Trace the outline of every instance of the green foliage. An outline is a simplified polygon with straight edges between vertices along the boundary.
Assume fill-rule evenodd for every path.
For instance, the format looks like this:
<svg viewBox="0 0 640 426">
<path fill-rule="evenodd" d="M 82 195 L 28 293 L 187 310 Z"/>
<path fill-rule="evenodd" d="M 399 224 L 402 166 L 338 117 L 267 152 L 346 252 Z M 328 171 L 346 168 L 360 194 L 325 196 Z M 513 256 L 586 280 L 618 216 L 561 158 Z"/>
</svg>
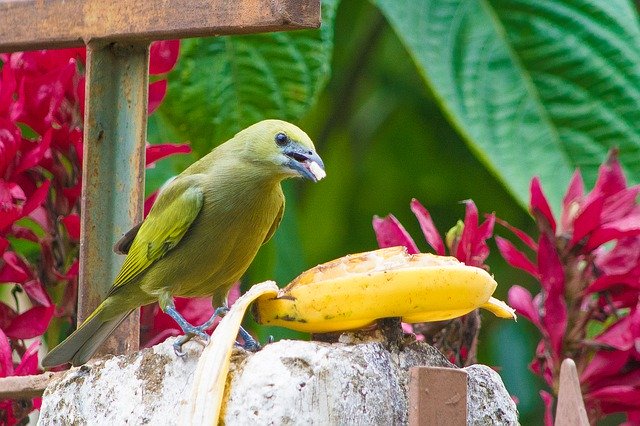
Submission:
<svg viewBox="0 0 640 426">
<path fill-rule="evenodd" d="M 594 183 L 598 166 L 610 148 L 616 146 L 620 148 L 620 157 L 628 176 L 635 181 L 640 180 L 640 29 L 637 13 L 627 0 L 575 0 L 565 1 L 513 0 L 462 0 L 398 2 L 394 0 L 375 0 L 408 50 L 447 114 L 471 147 L 522 204 L 526 204 L 530 177 L 540 175 L 553 206 L 559 206 L 563 189 L 575 167 L 580 167 L 588 185 Z"/>
<path fill-rule="evenodd" d="M 179 86 L 179 90 L 170 90 L 158 114 L 165 125 L 170 126 L 179 138 L 191 140 L 194 150 L 201 156 L 209 152 L 212 147 L 232 137 L 235 133 L 251 124 L 266 118 L 278 118 L 290 121 L 299 120 L 314 103 L 330 72 L 330 57 L 333 45 L 333 20 L 338 0 L 327 0 L 322 3 L 323 23 L 321 31 L 311 30 L 184 40 L 180 60 L 169 78 L 173 86 Z"/>
</svg>

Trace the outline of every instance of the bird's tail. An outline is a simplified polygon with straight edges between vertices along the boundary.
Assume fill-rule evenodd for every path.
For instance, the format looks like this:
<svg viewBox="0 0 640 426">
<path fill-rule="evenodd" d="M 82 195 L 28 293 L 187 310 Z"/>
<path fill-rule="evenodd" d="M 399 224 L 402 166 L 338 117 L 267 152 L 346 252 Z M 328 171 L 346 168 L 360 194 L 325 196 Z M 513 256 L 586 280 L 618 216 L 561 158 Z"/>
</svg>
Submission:
<svg viewBox="0 0 640 426">
<path fill-rule="evenodd" d="M 74 367 L 85 363 L 93 356 L 100 346 L 120 323 L 129 315 L 131 311 L 127 311 L 107 320 L 103 319 L 101 314 L 104 308 L 104 302 L 68 337 L 57 346 L 50 351 L 42 361 L 43 367 L 52 367 L 70 362 Z"/>
</svg>

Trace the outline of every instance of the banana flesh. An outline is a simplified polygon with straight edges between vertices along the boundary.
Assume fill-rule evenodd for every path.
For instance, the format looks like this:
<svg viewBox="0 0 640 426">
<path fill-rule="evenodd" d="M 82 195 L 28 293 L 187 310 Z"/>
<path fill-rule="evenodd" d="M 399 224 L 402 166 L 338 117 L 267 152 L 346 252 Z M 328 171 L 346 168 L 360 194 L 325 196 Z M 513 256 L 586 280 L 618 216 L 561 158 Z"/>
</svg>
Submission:
<svg viewBox="0 0 640 426">
<path fill-rule="evenodd" d="M 454 258 L 427 254 L 409 255 L 404 247 L 392 247 L 374 251 L 350 255 L 315 267 L 303 273 L 275 296 L 263 296 L 257 299 L 253 306 L 253 312 L 258 323 L 276 325 L 300 331 L 318 333 L 348 330 L 366 327 L 373 324 L 377 319 L 389 317 L 401 317 L 404 322 L 412 323 L 445 320 L 463 315 L 479 307 L 487 309 L 500 317 L 516 319 L 514 311 L 504 303 L 491 297 L 497 285 L 492 276 L 483 269 L 467 266 Z"/>
</svg>

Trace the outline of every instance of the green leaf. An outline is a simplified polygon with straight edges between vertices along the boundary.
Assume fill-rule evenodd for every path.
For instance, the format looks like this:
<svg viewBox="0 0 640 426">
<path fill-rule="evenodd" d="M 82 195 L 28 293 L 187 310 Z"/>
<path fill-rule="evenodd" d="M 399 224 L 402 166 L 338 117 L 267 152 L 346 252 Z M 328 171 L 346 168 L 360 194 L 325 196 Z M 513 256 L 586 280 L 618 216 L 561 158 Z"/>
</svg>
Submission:
<svg viewBox="0 0 640 426">
<path fill-rule="evenodd" d="M 637 13 L 630 2 L 623 0 L 419 0 L 412 1 L 375 0 L 408 50 L 447 114 L 474 151 L 493 171 L 522 204 L 527 204 L 529 180 L 535 175 L 539 175 L 552 204 L 557 209 L 574 167 L 580 167 L 588 185 L 595 181 L 598 166 L 612 146 L 619 146 L 621 162 L 631 180 L 640 182 L 640 30 Z"/>
<path fill-rule="evenodd" d="M 322 25 L 320 30 L 311 30 L 185 40 L 182 44 L 180 60 L 169 78 L 169 91 L 158 113 L 181 139 L 191 141 L 194 149 L 199 155 L 204 155 L 214 146 L 226 140 L 245 127 L 266 118 L 276 118 L 292 121 L 300 119 L 315 102 L 330 73 L 330 62 L 333 44 L 333 22 L 338 0 L 324 0 L 322 4 Z"/>
</svg>

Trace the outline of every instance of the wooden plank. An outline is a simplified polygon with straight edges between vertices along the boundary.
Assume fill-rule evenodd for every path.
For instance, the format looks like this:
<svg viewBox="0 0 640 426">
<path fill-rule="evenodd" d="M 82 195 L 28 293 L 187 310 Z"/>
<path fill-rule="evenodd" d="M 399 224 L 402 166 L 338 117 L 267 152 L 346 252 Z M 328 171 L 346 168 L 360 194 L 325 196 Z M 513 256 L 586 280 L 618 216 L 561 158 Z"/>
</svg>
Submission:
<svg viewBox="0 0 640 426">
<path fill-rule="evenodd" d="M 409 394 L 409 426 L 466 426 L 467 422 L 467 372 L 454 368 L 432 367 L 412 367 L 410 371 Z"/>
<path fill-rule="evenodd" d="M 134 225 L 142 220 L 143 206 L 147 112 L 149 44 L 135 44 L 90 42 L 87 51 L 87 80 L 84 143 L 81 219 L 79 302 L 78 311 L 79 322 L 84 321 L 105 297 L 121 267 L 124 257 L 116 255 L 113 251 L 114 243 Z M 102 353 L 121 354 L 137 350 L 139 341 L 139 320 L 137 309 L 116 331 L 103 347 Z"/>
<path fill-rule="evenodd" d="M 0 378 L 0 400 L 7 399 L 27 399 L 37 397 L 42 395 L 45 389 L 51 381 L 55 380 L 66 372 L 46 372 L 42 374 L 30 376 L 13 376 L 4 378 Z"/>
<path fill-rule="evenodd" d="M 560 373 L 558 398 L 555 422 L 555 426 L 589 426 L 589 421 L 584 404 L 575 362 L 572 359 L 568 358 L 562 362 Z"/>
<path fill-rule="evenodd" d="M 303 1 L 297 0 L 159 0 L 152 1 L 124 0 L 0 0 L 0 52 L 81 46 L 95 40 L 145 41 L 203 36 L 262 32 L 320 27 L 320 0 Z"/>
</svg>

